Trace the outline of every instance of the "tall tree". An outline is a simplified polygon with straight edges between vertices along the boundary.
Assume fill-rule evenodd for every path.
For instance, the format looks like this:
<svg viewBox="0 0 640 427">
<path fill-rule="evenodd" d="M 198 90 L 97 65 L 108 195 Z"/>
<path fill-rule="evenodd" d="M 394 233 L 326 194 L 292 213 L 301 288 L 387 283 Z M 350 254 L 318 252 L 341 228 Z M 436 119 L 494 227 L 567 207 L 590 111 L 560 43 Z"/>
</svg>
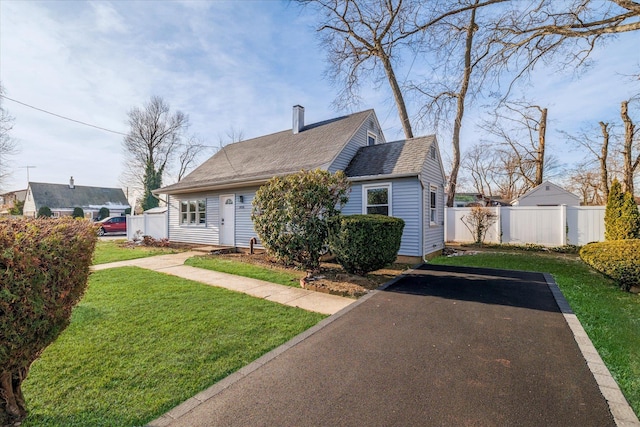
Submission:
<svg viewBox="0 0 640 427">
<path fill-rule="evenodd" d="M 171 112 L 169 104 L 159 97 L 153 96 L 143 108 L 135 107 L 128 113 L 129 132 L 124 139 L 123 144 L 129 168 L 138 179 L 138 183 L 143 191 L 143 198 L 141 204 L 144 210 L 158 206 L 158 199 L 153 196 L 152 191 L 161 187 L 163 176 L 169 164 L 177 154 L 189 125 L 189 117 L 180 111 Z"/>
<path fill-rule="evenodd" d="M 4 180 L 10 175 L 11 171 L 9 164 L 9 160 L 12 155 L 16 154 L 18 148 L 17 143 L 10 135 L 15 120 L 2 105 L 4 89 L 0 83 L 0 187 Z"/>
<path fill-rule="evenodd" d="M 545 108 L 522 101 L 516 102 L 506 102 L 493 112 L 490 120 L 485 120 L 480 127 L 498 143 L 511 152 L 514 157 L 520 175 L 526 183 L 526 190 L 542 183 L 545 171 L 545 158 L 547 118 L 547 108 Z M 547 169 L 551 169 L 553 165 L 548 165 Z"/>
<path fill-rule="evenodd" d="M 624 135 L 622 152 L 623 158 L 623 191 L 628 192 L 634 195 L 634 176 L 640 162 L 640 153 L 634 156 L 634 148 L 636 137 L 635 125 L 629 114 L 629 101 L 623 101 L 621 104 L 621 116 L 624 126 Z"/>
</svg>

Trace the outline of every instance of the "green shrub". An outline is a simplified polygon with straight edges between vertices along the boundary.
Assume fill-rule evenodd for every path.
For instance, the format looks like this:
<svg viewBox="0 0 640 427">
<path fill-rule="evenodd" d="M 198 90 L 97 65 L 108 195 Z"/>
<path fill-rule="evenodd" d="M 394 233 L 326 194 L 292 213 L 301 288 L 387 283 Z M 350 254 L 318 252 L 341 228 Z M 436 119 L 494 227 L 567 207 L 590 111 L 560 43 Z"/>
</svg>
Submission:
<svg viewBox="0 0 640 427">
<path fill-rule="evenodd" d="M 319 268 L 319 259 L 327 243 L 328 231 L 327 221 L 339 214 L 339 208 L 347 202 L 350 184 L 343 172 L 333 174 L 318 169 L 313 171 L 303 171 L 284 177 L 274 177 L 258 190 L 253 201 L 252 220 L 257 234 L 268 253 L 284 263 L 297 265 L 308 270 L 313 270 Z"/>
<path fill-rule="evenodd" d="M 87 220 L 80 221 L 68 217 L 54 220 L 34 219 L 0 219 L 0 310 L 0 425 L 12 425 L 26 416 L 26 406 L 20 389 L 32 363 L 42 352 L 68 325 L 72 309 L 84 294 L 97 238 L 93 225 Z"/>
<path fill-rule="evenodd" d="M 404 220 L 387 216 L 370 214 L 372 215 L 359 215 L 341 216 L 331 219 L 329 241 L 330 247 L 338 262 L 347 272 L 363 276 L 370 272 L 374 271 L 394 262 L 400 247 L 404 224 Z"/>
<path fill-rule="evenodd" d="M 106 218 L 110 216 L 110 212 L 108 208 L 104 207 L 101 207 L 98 214 L 98 220 L 101 220 Z"/>
<path fill-rule="evenodd" d="M 53 216 L 52 212 L 49 207 L 45 206 L 43 206 L 38 211 L 38 213 L 37 217 L 40 218 L 49 218 Z"/>
<path fill-rule="evenodd" d="M 75 218 L 84 218 L 84 213 L 83 209 L 79 207 L 75 207 L 73 210 L 72 217 Z"/>
<path fill-rule="evenodd" d="M 610 190 L 605 212 L 605 240 L 619 240 L 640 238 L 640 213 L 634 199 L 632 194 L 622 192 L 620 183 L 614 179 Z"/>
<path fill-rule="evenodd" d="M 591 266 L 595 269 L 617 281 L 622 289 L 627 291 L 633 286 L 640 286 L 640 239 L 629 239 L 623 240 L 599 242 L 587 244 L 580 251 L 580 256 L 583 261 Z"/>
</svg>

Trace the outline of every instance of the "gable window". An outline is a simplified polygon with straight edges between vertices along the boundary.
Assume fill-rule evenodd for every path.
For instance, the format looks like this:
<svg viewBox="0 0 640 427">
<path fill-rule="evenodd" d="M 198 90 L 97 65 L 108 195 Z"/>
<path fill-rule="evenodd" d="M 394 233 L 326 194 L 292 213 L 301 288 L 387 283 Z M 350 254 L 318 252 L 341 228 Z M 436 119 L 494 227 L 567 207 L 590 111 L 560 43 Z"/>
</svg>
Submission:
<svg viewBox="0 0 640 427">
<path fill-rule="evenodd" d="M 433 226 L 437 223 L 437 188 L 431 185 L 430 190 L 430 221 Z"/>
<path fill-rule="evenodd" d="M 367 185 L 363 186 L 363 213 L 368 214 L 378 214 L 390 216 L 392 215 L 391 202 L 391 184 L 381 184 L 377 185 Z"/>
<path fill-rule="evenodd" d="M 367 133 L 367 138 L 368 146 L 372 146 L 376 144 L 377 138 L 377 137 L 374 133 L 370 132 Z"/>
<path fill-rule="evenodd" d="M 183 200 L 180 204 L 180 225 L 206 225 L 206 203 L 205 199 L 195 199 L 193 200 Z"/>
<path fill-rule="evenodd" d="M 430 148 L 430 153 L 431 159 L 436 159 L 436 149 L 434 145 L 431 145 Z"/>
</svg>

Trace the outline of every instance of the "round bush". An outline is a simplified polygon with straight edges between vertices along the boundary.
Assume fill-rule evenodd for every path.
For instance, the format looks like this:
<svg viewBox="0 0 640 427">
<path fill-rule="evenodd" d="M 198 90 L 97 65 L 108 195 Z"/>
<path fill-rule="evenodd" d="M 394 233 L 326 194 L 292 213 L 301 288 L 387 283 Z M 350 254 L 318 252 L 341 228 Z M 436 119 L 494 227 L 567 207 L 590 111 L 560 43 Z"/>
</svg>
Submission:
<svg viewBox="0 0 640 427">
<path fill-rule="evenodd" d="M 622 289 L 627 291 L 633 286 L 640 286 L 640 239 L 628 239 L 591 243 L 583 246 L 580 252 L 581 259 L 595 269 L 617 281 Z"/>
<path fill-rule="evenodd" d="M 403 219 L 382 215 L 358 215 L 342 216 L 332 219 L 330 223 L 329 245 L 339 264 L 349 273 L 363 276 L 372 271 L 377 270 L 394 262 L 397 256 L 400 247 L 404 223 Z"/>
</svg>

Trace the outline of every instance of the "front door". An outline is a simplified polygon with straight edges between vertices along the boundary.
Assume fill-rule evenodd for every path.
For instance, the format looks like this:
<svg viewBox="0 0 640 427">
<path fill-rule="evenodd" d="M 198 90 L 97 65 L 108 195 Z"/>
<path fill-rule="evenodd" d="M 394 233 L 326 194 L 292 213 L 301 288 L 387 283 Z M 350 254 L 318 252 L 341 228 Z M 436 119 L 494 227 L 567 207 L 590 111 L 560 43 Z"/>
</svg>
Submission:
<svg viewBox="0 0 640 427">
<path fill-rule="evenodd" d="M 220 197 L 220 235 L 219 240 L 221 245 L 225 245 L 234 246 L 235 244 L 234 238 L 235 234 L 235 195 L 224 195 Z"/>
</svg>

